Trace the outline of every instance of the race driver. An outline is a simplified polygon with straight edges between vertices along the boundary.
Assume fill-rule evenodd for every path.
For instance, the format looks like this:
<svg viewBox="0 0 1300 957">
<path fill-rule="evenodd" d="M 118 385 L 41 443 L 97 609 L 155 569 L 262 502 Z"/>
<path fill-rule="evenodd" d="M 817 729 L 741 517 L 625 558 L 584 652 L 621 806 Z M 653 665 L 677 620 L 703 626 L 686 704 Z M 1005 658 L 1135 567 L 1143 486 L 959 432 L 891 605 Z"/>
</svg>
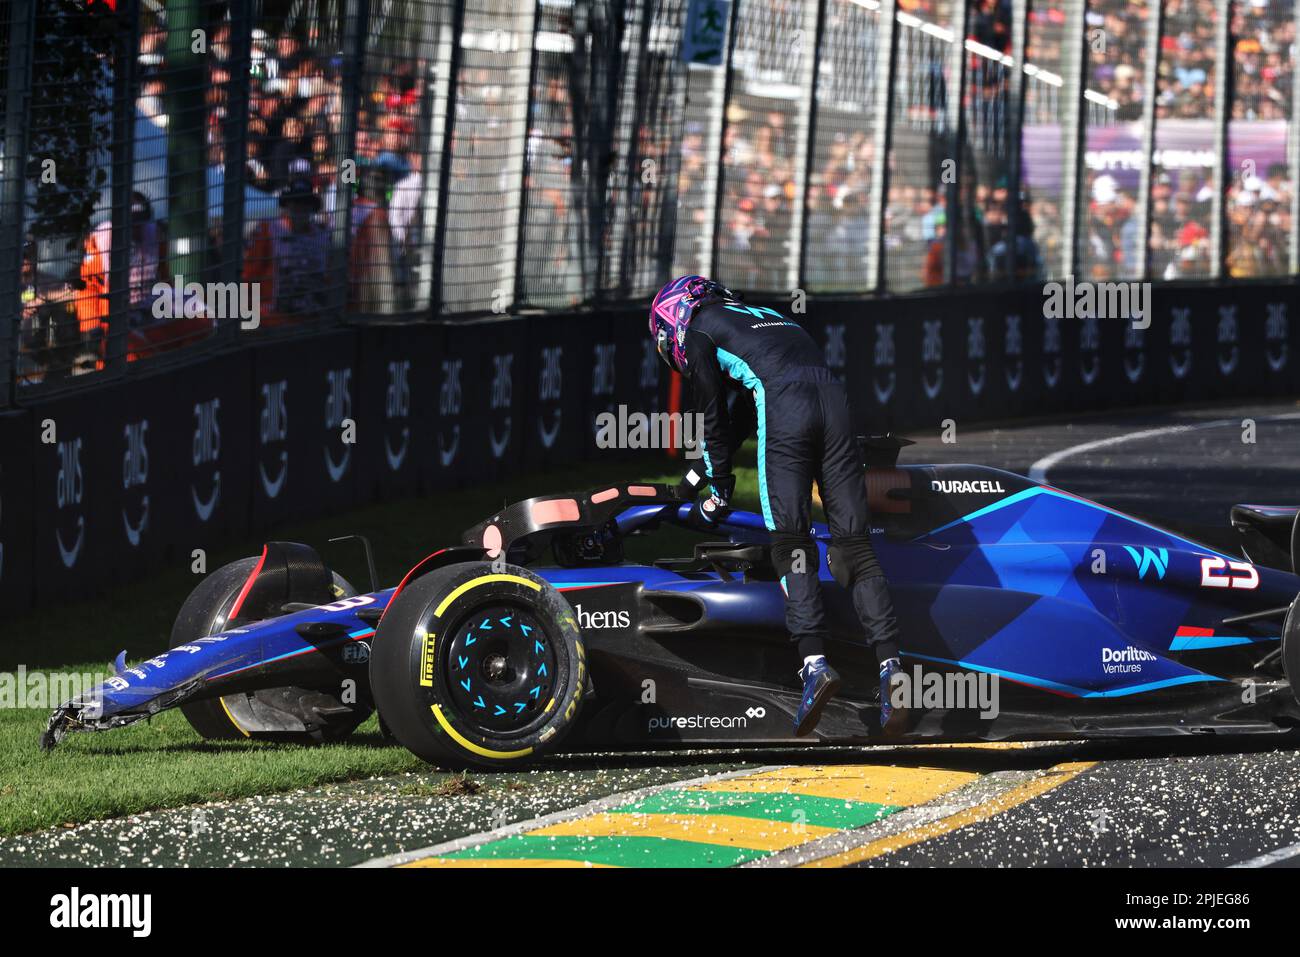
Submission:
<svg viewBox="0 0 1300 957">
<path fill-rule="evenodd" d="M 831 534 L 828 562 L 835 577 L 851 591 L 853 604 L 879 663 L 882 727 L 894 713 L 889 694 L 892 677 L 900 671 L 897 624 L 888 587 L 870 541 L 866 488 L 844 389 L 824 364 L 820 348 L 800 326 L 773 309 L 750 307 L 722 285 L 701 276 L 682 276 L 663 286 L 652 303 L 649 326 L 661 358 L 689 381 L 702 423 L 702 456 L 710 495 L 695 506 L 694 515 L 707 527 L 726 515 L 735 489 L 732 458 L 753 427 L 757 428 L 759 493 L 763 517 L 772 542 L 771 555 L 786 597 L 786 625 L 803 663 L 799 673 L 804 689 L 795 719 L 795 735 L 810 734 L 842 680 L 825 658 L 826 620 L 819 580 L 819 553 L 810 533 L 812 482 L 817 480 Z"/>
</svg>

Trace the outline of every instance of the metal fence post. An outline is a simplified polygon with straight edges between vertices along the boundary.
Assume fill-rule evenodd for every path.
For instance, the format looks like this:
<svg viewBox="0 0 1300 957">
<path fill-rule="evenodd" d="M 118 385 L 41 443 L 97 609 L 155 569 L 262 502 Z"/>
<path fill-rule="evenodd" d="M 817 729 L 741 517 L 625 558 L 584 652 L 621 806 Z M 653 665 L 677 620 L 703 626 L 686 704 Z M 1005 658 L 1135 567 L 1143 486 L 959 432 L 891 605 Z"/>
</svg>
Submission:
<svg viewBox="0 0 1300 957">
<path fill-rule="evenodd" d="M 1007 113 L 1004 127 L 1005 148 L 1008 161 L 1007 225 L 1006 232 L 1008 281 L 1016 285 L 1018 281 L 1019 258 L 1018 235 L 1020 230 L 1022 173 L 1021 164 L 1026 80 L 1028 0 L 1012 0 L 1011 49 L 1010 55 L 1012 60 L 1009 77 Z"/>
<path fill-rule="evenodd" d="M 1291 237 L 1289 256 L 1289 270 L 1292 275 L 1300 274 L 1300 190 L 1295 187 L 1300 178 L 1300 70 L 1293 66 L 1292 111 L 1289 127 L 1288 164 L 1290 181 L 1292 185 L 1291 208 Z M 1295 8 L 1295 22 L 1296 36 L 1300 38 L 1300 0 L 1296 1 Z"/>
<path fill-rule="evenodd" d="M 725 182 L 725 160 L 727 149 L 728 109 L 733 87 L 731 70 L 737 38 L 741 0 L 732 0 L 726 56 L 723 65 L 723 90 L 719 131 L 717 174 L 714 181 L 714 203 L 712 233 L 709 246 L 709 258 L 706 274 L 711 276 L 716 273 L 718 262 L 719 236 L 721 231 L 722 210 Z"/>
<path fill-rule="evenodd" d="M 443 301 L 448 200 L 452 161 L 452 147 L 457 107 L 458 81 L 462 56 L 462 37 L 464 26 L 466 0 L 454 0 L 451 27 L 451 47 L 448 68 L 448 79 L 437 196 L 437 218 L 435 222 L 433 249 L 433 287 L 430 304 L 430 317 L 435 318 L 441 313 Z"/>
<path fill-rule="evenodd" d="M 346 0 L 343 29 L 342 126 L 340 131 L 344 147 L 341 155 L 356 164 L 354 171 L 359 184 L 362 174 L 356 154 L 356 148 L 362 91 L 369 10 L 369 0 Z M 352 239 L 353 196 L 345 189 L 340 189 L 344 223 L 341 237 L 335 229 L 332 236 L 335 255 L 339 261 L 337 275 L 343 275 L 343 281 L 335 290 L 335 314 L 346 319 L 350 282 L 349 255 Z"/>
<path fill-rule="evenodd" d="M 1227 165 L 1227 132 L 1232 92 L 1232 77 L 1229 65 L 1231 45 L 1231 0 L 1215 0 L 1216 24 L 1214 126 L 1214 152 L 1216 159 L 1211 176 L 1213 192 L 1211 207 L 1211 245 L 1213 252 L 1211 264 L 1211 279 L 1223 278 L 1226 243 L 1226 212 L 1225 191 L 1228 182 Z"/>
<path fill-rule="evenodd" d="M 1145 96 L 1143 107 L 1142 162 L 1140 174 L 1136 216 L 1138 228 L 1138 260 L 1134 277 L 1142 281 L 1148 278 L 1150 262 L 1151 185 L 1154 174 L 1154 153 L 1159 56 L 1164 24 L 1163 1 L 1153 0 L 1148 18 L 1145 52 L 1146 57 L 1144 82 Z"/>
<path fill-rule="evenodd" d="M 874 294 L 882 293 L 885 285 L 885 233 L 889 183 L 889 156 L 892 145 L 894 94 L 894 75 L 897 59 L 898 36 L 896 0 L 880 0 L 878 27 L 877 57 L 875 67 L 875 100 L 874 155 L 869 197 L 871 223 L 873 227 L 870 241 L 873 245 L 868 252 L 867 289 Z"/>
<path fill-rule="evenodd" d="M 1072 277 L 1078 264 L 1078 228 L 1083 160 L 1083 154 L 1086 147 L 1084 95 L 1087 77 L 1088 45 L 1085 14 L 1086 0 L 1072 0 L 1068 5 L 1062 47 L 1066 115 L 1063 119 L 1066 135 L 1063 166 L 1062 211 L 1062 277 Z"/>
<path fill-rule="evenodd" d="M 524 263 L 527 241 L 527 217 L 529 204 L 528 181 L 530 170 L 529 143 L 538 65 L 537 47 L 538 27 L 542 0 L 534 0 L 532 7 L 532 18 L 529 30 L 529 63 L 526 102 L 521 124 L 521 158 L 519 174 L 519 192 L 516 224 L 513 231 L 514 239 L 513 275 L 509 284 L 512 291 L 513 305 L 517 308 L 526 304 L 524 282 Z M 581 158 L 574 156 L 573 163 L 581 163 Z M 586 246 L 583 242 L 583 260 L 586 254 Z"/>
<path fill-rule="evenodd" d="M 134 153 L 135 125 L 134 72 L 139 39 L 139 18 L 137 0 L 121 0 L 117 11 L 130 28 L 119 37 L 119 47 L 114 69 L 111 162 L 111 243 L 108 285 L 108 326 L 105 351 L 105 367 L 109 374 L 121 374 L 126 366 L 126 337 L 130 304 L 131 202 L 134 183 Z"/>
<path fill-rule="evenodd" d="M 955 9 L 953 50 L 956 58 L 954 73 L 955 94 L 948 103 L 947 131 L 954 148 L 955 175 L 946 192 L 946 213 L 945 252 L 947 285 L 956 284 L 957 244 L 958 234 L 965 229 L 961 204 L 962 183 L 965 175 L 965 151 L 966 127 L 964 106 L 967 70 L 970 58 L 966 55 L 965 44 L 968 31 L 969 0 L 959 0 Z"/>
<path fill-rule="evenodd" d="M 796 149 L 803 147 L 804 163 L 796 168 L 795 201 L 792 212 L 790 241 L 794 246 L 790 260 L 790 288 L 806 289 L 805 269 L 807 242 L 807 194 L 816 145 L 817 96 L 820 71 L 820 54 L 823 42 L 827 0 L 819 0 L 806 6 L 803 36 L 807 35 L 809 25 L 812 29 L 813 42 L 810 52 L 805 42 L 800 42 L 800 55 L 803 62 L 806 112 L 798 133 Z"/>
<path fill-rule="evenodd" d="M 245 168 L 251 61 L 252 0 L 230 0 L 230 63 L 224 131 L 221 280 L 224 284 L 241 282 L 244 250 L 243 237 L 245 218 Z M 238 335 L 239 323 L 227 323 L 229 330 L 218 329 L 217 334 L 232 338 Z"/>
<path fill-rule="evenodd" d="M 15 384 L 13 370 L 20 320 L 22 315 L 21 284 L 25 227 L 27 144 L 32 86 L 32 56 L 35 39 L 35 0 L 14 0 L 10 5 L 9 45 L 6 82 L 3 179 L 0 183 L 0 282 L 0 389 L 0 406 L 7 405 L 14 397 Z"/>
</svg>

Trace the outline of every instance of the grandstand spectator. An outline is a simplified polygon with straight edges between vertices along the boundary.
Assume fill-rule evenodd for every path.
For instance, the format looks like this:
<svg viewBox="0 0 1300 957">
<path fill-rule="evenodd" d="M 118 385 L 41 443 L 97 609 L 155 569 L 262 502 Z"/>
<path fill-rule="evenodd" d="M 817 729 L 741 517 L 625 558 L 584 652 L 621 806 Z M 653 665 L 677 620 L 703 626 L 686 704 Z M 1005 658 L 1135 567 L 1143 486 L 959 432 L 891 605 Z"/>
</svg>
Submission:
<svg viewBox="0 0 1300 957">
<path fill-rule="evenodd" d="M 322 203 L 309 180 L 301 178 L 292 181 L 279 197 L 282 216 L 260 224 L 245 255 L 243 273 L 244 282 L 258 282 L 262 324 L 275 325 L 319 317 L 328 306 L 328 283 L 330 248 L 330 233 L 314 219 Z"/>
<path fill-rule="evenodd" d="M 352 205 L 348 277 L 349 281 L 348 310 L 365 314 L 391 313 L 395 309 L 392 237 L 386 206 L 387 173 L 379 164 L 368 162 L 360 163 L 357 196 Z"/>
</svg>

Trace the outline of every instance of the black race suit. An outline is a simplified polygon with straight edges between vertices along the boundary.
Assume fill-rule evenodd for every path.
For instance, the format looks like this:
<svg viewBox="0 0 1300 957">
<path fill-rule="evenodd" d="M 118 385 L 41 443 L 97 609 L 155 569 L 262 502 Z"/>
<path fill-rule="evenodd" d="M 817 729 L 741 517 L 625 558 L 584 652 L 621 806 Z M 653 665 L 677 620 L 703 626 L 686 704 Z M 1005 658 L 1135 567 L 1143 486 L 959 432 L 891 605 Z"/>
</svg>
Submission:
<svg viewBox="0 0 1300 957">
<path fill-rule="evenodd" d="M 732 302 L 716 302 L 698 309 L 686 333 L 687 374 L 702 421 L 703 461 L 712 487 L 728 504 L 734 488 L 733 457 L 753 421 L 757 431 L 759 492 L 763 517 L 772 539 L 772 557 L 786 594 L 786 623 L 801 657 L 822 653 L 827 630 L 819 577 L 819 554 L 810 535 L 812 481 L 818 482 L 832 539 L 831 560 L 838 580 L 849 582 L 854 606 L 880 662 L 897 655 L 897 626 L 887 585 L 868 536 L 869 520 L 865 483 L 845 391 L 824 364 L 820 348 L 801 327 L 774 310 Z M 733 408 L 728 409 L 728 396 L 737 392 Z"/>
</svg>

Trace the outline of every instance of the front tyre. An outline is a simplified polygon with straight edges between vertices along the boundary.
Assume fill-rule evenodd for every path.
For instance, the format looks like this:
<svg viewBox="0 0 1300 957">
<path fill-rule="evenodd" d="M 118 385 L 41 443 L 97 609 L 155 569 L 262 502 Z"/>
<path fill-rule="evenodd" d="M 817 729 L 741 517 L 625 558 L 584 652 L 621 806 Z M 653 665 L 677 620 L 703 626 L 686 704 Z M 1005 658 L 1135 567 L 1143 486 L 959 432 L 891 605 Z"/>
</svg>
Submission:
<svg viewBox="0 0 1300 957">
<path fill-rule="evenodd" d="M 581 636 L 570 605 L 549 583 L 523 568 L 507 564 L 501 571 L 486 563 L 474 562 L 440 568 L 410 583 L 385 610 L 373 642 L 370 670 L 373 697 L 382 719 L 399 742 L 427 762 L 444 767 L 505 767 L 526 763 L 554 750 L 572 725 L 580 707 L 586 675 Z"/>
</svg>

